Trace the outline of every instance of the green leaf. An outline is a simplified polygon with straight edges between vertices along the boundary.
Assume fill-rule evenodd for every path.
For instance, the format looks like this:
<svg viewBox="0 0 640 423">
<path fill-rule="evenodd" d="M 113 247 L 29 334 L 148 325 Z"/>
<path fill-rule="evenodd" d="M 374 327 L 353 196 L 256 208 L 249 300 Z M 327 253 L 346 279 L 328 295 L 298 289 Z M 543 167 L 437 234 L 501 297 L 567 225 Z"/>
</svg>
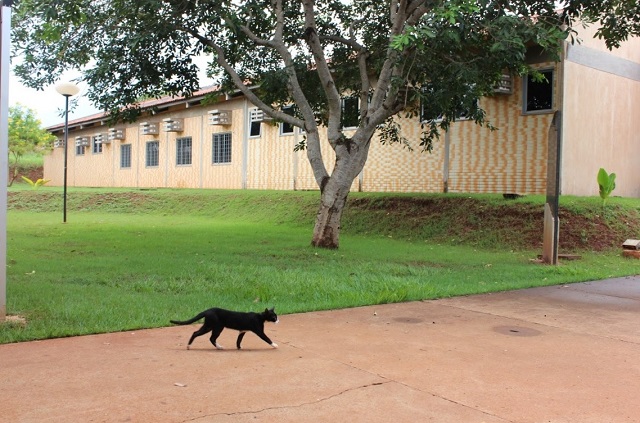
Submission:
<svg viewBox="0 0 640 423">
<path fill-rule="evenodd" d="M 597 180 L 599 187 L 599 194 L 603 201 L 603 206 L 607 199 L 615 188 L 615 184 L 616 174 L 614 173 L 608 174 L 604 168 L 600 168 L 597 176 Z"/>
</svg>

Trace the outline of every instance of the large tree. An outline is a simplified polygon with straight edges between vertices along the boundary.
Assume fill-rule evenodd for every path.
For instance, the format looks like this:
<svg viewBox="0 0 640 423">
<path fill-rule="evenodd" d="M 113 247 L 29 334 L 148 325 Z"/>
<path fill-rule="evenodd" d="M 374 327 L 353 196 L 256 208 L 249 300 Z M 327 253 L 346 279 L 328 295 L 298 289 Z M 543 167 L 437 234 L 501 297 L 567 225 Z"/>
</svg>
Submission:
<svg viewBox="0 0 640 423">
<path fill-rule="evenodd" d="M 79 68 L 89 86 L 88 96 L 116 119 L 133 119 L 138 112 L 137 99 L 171 94 L 188 96 L 199 88 L 194 56 L 211 55 L 210 74 L 218 79 L 222 90 L 240 90 L 251 102 L 273 118 L 305 130 L 305 141 L 296 148 L 304 148 L 322 195 L 311 244 L 321 247 L 338 248 L 341 215 L 352 183 L 365 164 L 374 132 L 379 131 L 384 142 L 414 143 L 403 139 L 393 117 L 401 112 L 420 114 L 420 104 L 426 105 L 426 117 L 443 117 L 426 125 L 419 144 L 428 151 L 438 132 L 463 113 L 480 124 L 488 124 L 476 100 L 491 93 L 505 71 L 520 75 L 529 71 L 525 59 L 526 48 L 534 43 L 546 49 L 552 57 L 558 54 L 561 41 L 572 33 L 572 25 L 578 16 L 604 22 L 625 22 L 628 32 L 620 31 L 616 25 L 605 26 L 604 36 L 618 42 L 637 29 L 637 5 L 631 1 L 566 1 L 561 11 L 553 0 L 450 0 L 240 0 L 19 0 L 14 13 L 14 52 L 23 56 L 23 63 L 15 70 L 29 86 L 40 87 L 56 82 L 62 70 Z M 358 98 L 360 105 L 357 130 L 346 133 L 342 130 L 343 112 L 342 97 L 346 94 Z M 335 152 L 335 164 L 327 167 L 321 149 L 328 146 Z M 283 106 L 295 103 L 295 114 L 284 113 Z M 326 126 L 326 142 L 321 139 L 320 125 Z"/>
</svg>

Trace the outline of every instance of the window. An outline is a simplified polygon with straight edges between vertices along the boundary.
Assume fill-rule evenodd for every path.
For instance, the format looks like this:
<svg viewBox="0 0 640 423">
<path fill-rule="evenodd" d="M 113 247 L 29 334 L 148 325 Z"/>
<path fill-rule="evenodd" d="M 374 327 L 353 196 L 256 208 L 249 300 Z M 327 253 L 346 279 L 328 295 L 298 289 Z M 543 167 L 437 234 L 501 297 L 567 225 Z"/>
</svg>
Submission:
<svg viewBox="0 0 640 423">
<path fill-rule="evenodd" d="M 97 136 L 92 136 L 92 153 L 94 154 L 98 154 L 102 153 L 103 149 L 103 146 L 101 142 Z"/>
<path fill-rule="evenodd" d="M 231 133 L 217 133 L 213 134 L 212 147 L 212 163 L 214 164 L 231 163 L 231 150 L 232 146 L 231 137 Z"/>
<path fill-rule="evenodd" d="M 255 120 L 255 119 L 257 115 L 254 111 L 254 113 L 250 113 L 249 132 L 249 136 L 252 137 L 259 137 L 261 134 L 261 121 L 259 121 Z M 254 109 L 251 110 L 257 111 L 258 109 L 256 108 Z"/>
<path fill-rule="evenodd" d="M 524 82 L 524 96 L 523 112 L 526 113 L 545 112 L 553 110 L 553 88 L 554 84 L 553 75 L 553 70 L 549 69 L 550 70 L 541 70 L 540 72 L 546 79 L 542 81 L 536 81 L 529 75 Z"/>
<path fill-rule="evenodd" d="M 439 114 L 430 107 L 430 103 L 425 100 L 424 98 L 420 98 L 420 121 L 423 122 L 438 121 L 442 120 L 443 116 L 442 114 Z"/>
<path fill-rule="evenodd" d="M 159 141 L 150 141 L 146 143 L 146 156 L 145 163 L 146 167 L 157 167 L 159 164 Z"/>
<path fill-rule="evenodd" d="M 359 103 L 359 97 L 354 96 L 342 98 L 342 128 L 348 128 L 357 127 L 359 123 L 360 116 Z"/>
<path fill-rule="evenodd" d="M 191 137 L 186 137 L 184 138 L 178 138 L 176 141 L 176 165 L 192 165 L 192 141 Z"/>
<path fill-rule="evenodd" d="M 280 124 L 280 135 L 289 135 L 294 133 L 294 127 L 290 124 L 283 122 L 281 123 Z M 294 106 L 286 106 L 282 108 L 282 111 L 287 114 L 293 116 L 294 114 Z"/>
<path fill-rule="evenodd" d="M 439 90 L 433 84 L 429 83 L 421 89 L 424 96 L 420 98 L 420 118 L 421 122 L 441 121 L 443 118 L 443 108 L 454 108 L 448 112 L 455 116 L 455 120 L 468 120 L 478 108 L 478 101 L 471 101 L 471 86 L 466 85 L 465 88 L 469 90 L 469 93 L 453 94 L 446 90 Z M 435 103 L 439 108 L 432 107 Z"/>
<path fill-rule="evenodd" d="M 76 145 L 75 149 L 76 155 L 81 156 L 85 154 L 85 146 L 83 145 Z"/>
<path fill-rule="evenodd" d="M 127 168 L 131 168 L 131 144 L 122 144 L 120 147 L 120 167 L 123 169 Z"/>
</svg>

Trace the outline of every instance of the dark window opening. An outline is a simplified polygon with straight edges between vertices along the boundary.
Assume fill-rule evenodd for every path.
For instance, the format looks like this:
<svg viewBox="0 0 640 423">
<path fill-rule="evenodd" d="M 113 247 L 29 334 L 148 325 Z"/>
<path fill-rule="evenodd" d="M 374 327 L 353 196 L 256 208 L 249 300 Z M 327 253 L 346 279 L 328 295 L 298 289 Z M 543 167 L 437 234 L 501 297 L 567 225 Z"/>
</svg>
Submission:
<svg viewBox="0 0 640 423">
<path fill-rule="evenodd" d="M 553 70 L 546 70 L 540 72 L 546 79 L 541 81 L 536 81 L 530 76 L 527 77 L 525 91 L 525 112 L 546 111 L 553 109 Z"/>
</svg>

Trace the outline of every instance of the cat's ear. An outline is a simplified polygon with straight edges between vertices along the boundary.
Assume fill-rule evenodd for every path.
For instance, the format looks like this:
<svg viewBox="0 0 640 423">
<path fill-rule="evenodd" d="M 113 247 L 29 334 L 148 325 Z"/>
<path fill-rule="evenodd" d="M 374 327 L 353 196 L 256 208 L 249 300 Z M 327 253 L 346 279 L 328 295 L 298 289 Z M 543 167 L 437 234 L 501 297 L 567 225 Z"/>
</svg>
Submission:
<svg viewBox="0 0 640 423">
<path fill-rule="evenodd" d="M 267 308 L 265 308 L 265 312 L 269 312 L 269 309 Z"/>
<path fill-rule="evenodd" d="M 272 307 L 271 309 L 265 309 L 265 311 L 267 311 L 274 312 L 274 308 L 276 307 Z"/>
</svg>

